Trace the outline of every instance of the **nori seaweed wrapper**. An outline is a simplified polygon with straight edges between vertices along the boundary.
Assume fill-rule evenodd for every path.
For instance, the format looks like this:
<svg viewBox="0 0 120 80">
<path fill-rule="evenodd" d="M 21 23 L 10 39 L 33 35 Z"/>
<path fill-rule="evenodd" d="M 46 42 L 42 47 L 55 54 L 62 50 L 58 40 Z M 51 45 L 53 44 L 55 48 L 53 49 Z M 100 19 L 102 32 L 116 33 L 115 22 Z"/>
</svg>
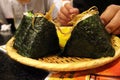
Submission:
<svg viewBox="0 0 120 80">
<path fill-rule="evenodd" d="M 88 17 L 83 20 L 82 20 L 79 22 L 77 24 L 74 28 L 71 34 L 71 36 L 67 42 L 64 49 L 63 53 L 60 55 L 65 56 L 79 57 L 84 58 L 95 58 L 106 57 L 110 56 L 110 57 L 114 56 L 115 52 L 114 48 L 112 47 L 111 40 L 111 36 L 105 29 L 105 28 L 100 19 L 99 14 L 93 14 L 93 15 Z"/>
<path fill-rule="evenodd" d="M 24 14 L 20 24 L 17 30 L 16 31 L 14 37 L 15 35 L 14 45 L 13 46 L 18 50 L 23 50 L 22 47 L 19 47 L 23 45 L 21 44 L 25 43 L 23 41 L 26 36 L 28 31 L 32 25 L 32 23 L 31 23 L 33 18 L 32 17 L 33 13 L 32 12 L 28 12 L 27 13 L 32 15 L 30 16 Z"/>
<path fill-rule="evenodd" d="M 29 18 L 25 19 L 25 15 L 22 21 L 20 26 L 21 28 L 20 28 L 18 29 L 19 33 L 18 31 L 15 36 L 14 47 L 15 48 L 17 49 L 18 53 L 24 56 L 34 58 L 36 59 L 42 57 L 52 55 L 54 55 L 58 53 L 60 49 L 59 44 L 58 36 L 57 35 L 55 26 L 52 22 L 48 21 L 45 17 L 41 16 L 36 16 L 32 18 L 32 21 L 31 18 L 27 19 Z M 26 27 L 24 28 L 22 28 L 24 26 Z M 22 31 L 20 30 L 23 30 L 23 34 Z M 28 25 L 27 23 L 28 21 Z M 22 35 L 20 34 L 22 33 Z"/>
</svg>

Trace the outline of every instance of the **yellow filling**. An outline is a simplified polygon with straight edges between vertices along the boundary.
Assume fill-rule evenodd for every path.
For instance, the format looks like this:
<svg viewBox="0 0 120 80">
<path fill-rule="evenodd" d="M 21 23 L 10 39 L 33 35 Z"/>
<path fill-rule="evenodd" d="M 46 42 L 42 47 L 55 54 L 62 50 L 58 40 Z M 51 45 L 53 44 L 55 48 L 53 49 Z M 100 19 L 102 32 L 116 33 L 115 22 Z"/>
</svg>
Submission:
<svg viewBox="0 0 120 80">
<path fill-rule="evenodd" d="M 60 27 L 61 30 L 58 30 L 60 29 L 56 27 L 57 29 L 57 34 L 59 39 L 59 43 L 61 48 L 64 48 L 65 45 L 71 34 L 72 33 L 68 33 L 71 32 L 72 27 L 70 26 L 63 26 L 65 27 Z"/>
<path fill-rule="evenodd" d="M 62 26 L 62 27 L 58 24 L 56 22 L 57 33 L 59 40 L 60 47 L 64 48 L 65 45 L 67 41 L 71 35 L 71 33 L 74 28 L 78 23 L 79 22 L 87 18 L 88 17 L 89 17 L 95 14 L 98 14 L 98 10 L 96 6 L 94 6 L 92 7 L 86 11 L 82 12 L 84 13 L 79 14 L 72 19 L 72 21 L 70 21 L 70 24 L 74 24 L 71 26 Z"/>
</svg>

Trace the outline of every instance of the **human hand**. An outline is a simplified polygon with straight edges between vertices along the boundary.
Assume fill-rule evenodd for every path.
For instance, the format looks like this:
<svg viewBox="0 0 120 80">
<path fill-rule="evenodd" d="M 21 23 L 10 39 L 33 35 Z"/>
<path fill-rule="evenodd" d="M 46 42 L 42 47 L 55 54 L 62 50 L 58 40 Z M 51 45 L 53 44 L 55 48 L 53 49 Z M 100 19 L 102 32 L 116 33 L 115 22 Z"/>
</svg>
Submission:
<svg viewBox="0 0 120 80">
<path fill-rule="evenodd" d="M 79 10 L 77 8 L 71 7 L 73 6 L 69 3 L 66 3 L 65 5 L 61 7 L 60 11 L 58 13 L 57 19 L 61 25 L 71 25 L 67 23 L 70 21 L 71 21 L 72 18 L 79 13 Z"/>
<path fill-rule="evenodd" d="M 108 32 L 116 35 L 120 34 L 120 6 L 118 5 L 111 5 L 107 7 L 105 11 L 104 11 L 100 17 L 101 17 L 101 19 L 105 25 L 105 28 Z"/>
</svg>

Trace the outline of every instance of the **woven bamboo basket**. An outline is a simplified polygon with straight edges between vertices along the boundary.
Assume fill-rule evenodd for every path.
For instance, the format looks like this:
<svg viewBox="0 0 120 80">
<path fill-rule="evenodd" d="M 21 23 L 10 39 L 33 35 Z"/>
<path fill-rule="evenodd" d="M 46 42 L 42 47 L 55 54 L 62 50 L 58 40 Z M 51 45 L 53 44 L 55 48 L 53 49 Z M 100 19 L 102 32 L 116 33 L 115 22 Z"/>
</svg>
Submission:
<svg viewBox="0 0 120 80">
<path fill-rule="evenodd" d="M 112 43 L 115 50 L 115 56 L 113 57 L 108 57 L 96 59 L 83 58 L 75 57 L 60 57 L 56 55 L 47 57 L 39 58 L 38 60 L 22 56 L 21 55 L 17 53 L 17 50 L 13 48 L 14 38 L 14 37 L 10 39 L 6 45 L 7 52 L 10 57 L 20 63 L 25 65 L 37 68 L 46 70 L 51 71 L 77 71 L 90 69 L 99 67 L 109 63 L 115 60 L 120 57 L 120 39 L 118 37 L 114 36 L 112 38 Z"/>
</svg>

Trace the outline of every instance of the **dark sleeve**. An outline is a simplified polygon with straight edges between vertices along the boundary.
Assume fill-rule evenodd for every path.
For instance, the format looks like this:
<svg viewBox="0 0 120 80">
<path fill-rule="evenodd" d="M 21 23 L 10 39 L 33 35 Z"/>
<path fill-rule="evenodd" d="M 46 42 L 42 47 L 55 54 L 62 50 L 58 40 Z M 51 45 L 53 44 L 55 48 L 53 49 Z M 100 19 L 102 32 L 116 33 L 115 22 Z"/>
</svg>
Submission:
<svg viewBox="0 0 120 80">
<path fill-rule="evenodd" d="M 15 61 L 9 57 L 6 53 L 0 50 L 0 80 L 44 80 L 44 78 L 48 75 L 48 71 L 43 70 L 39 69 L 24 65 L 20 63 Z"/>
<path fill-rule="evenodd" d="M 82 12 L 88 9 L 93 6 L 97 6 L 100 13 L 101 14 L 107 7 L 108 6 L 111 4 L 113 4 L 120 5 L 120 1 L 114 0 L 73 0 L 73 6 L 79 9 L 80 12 Z"/>
</svg>

